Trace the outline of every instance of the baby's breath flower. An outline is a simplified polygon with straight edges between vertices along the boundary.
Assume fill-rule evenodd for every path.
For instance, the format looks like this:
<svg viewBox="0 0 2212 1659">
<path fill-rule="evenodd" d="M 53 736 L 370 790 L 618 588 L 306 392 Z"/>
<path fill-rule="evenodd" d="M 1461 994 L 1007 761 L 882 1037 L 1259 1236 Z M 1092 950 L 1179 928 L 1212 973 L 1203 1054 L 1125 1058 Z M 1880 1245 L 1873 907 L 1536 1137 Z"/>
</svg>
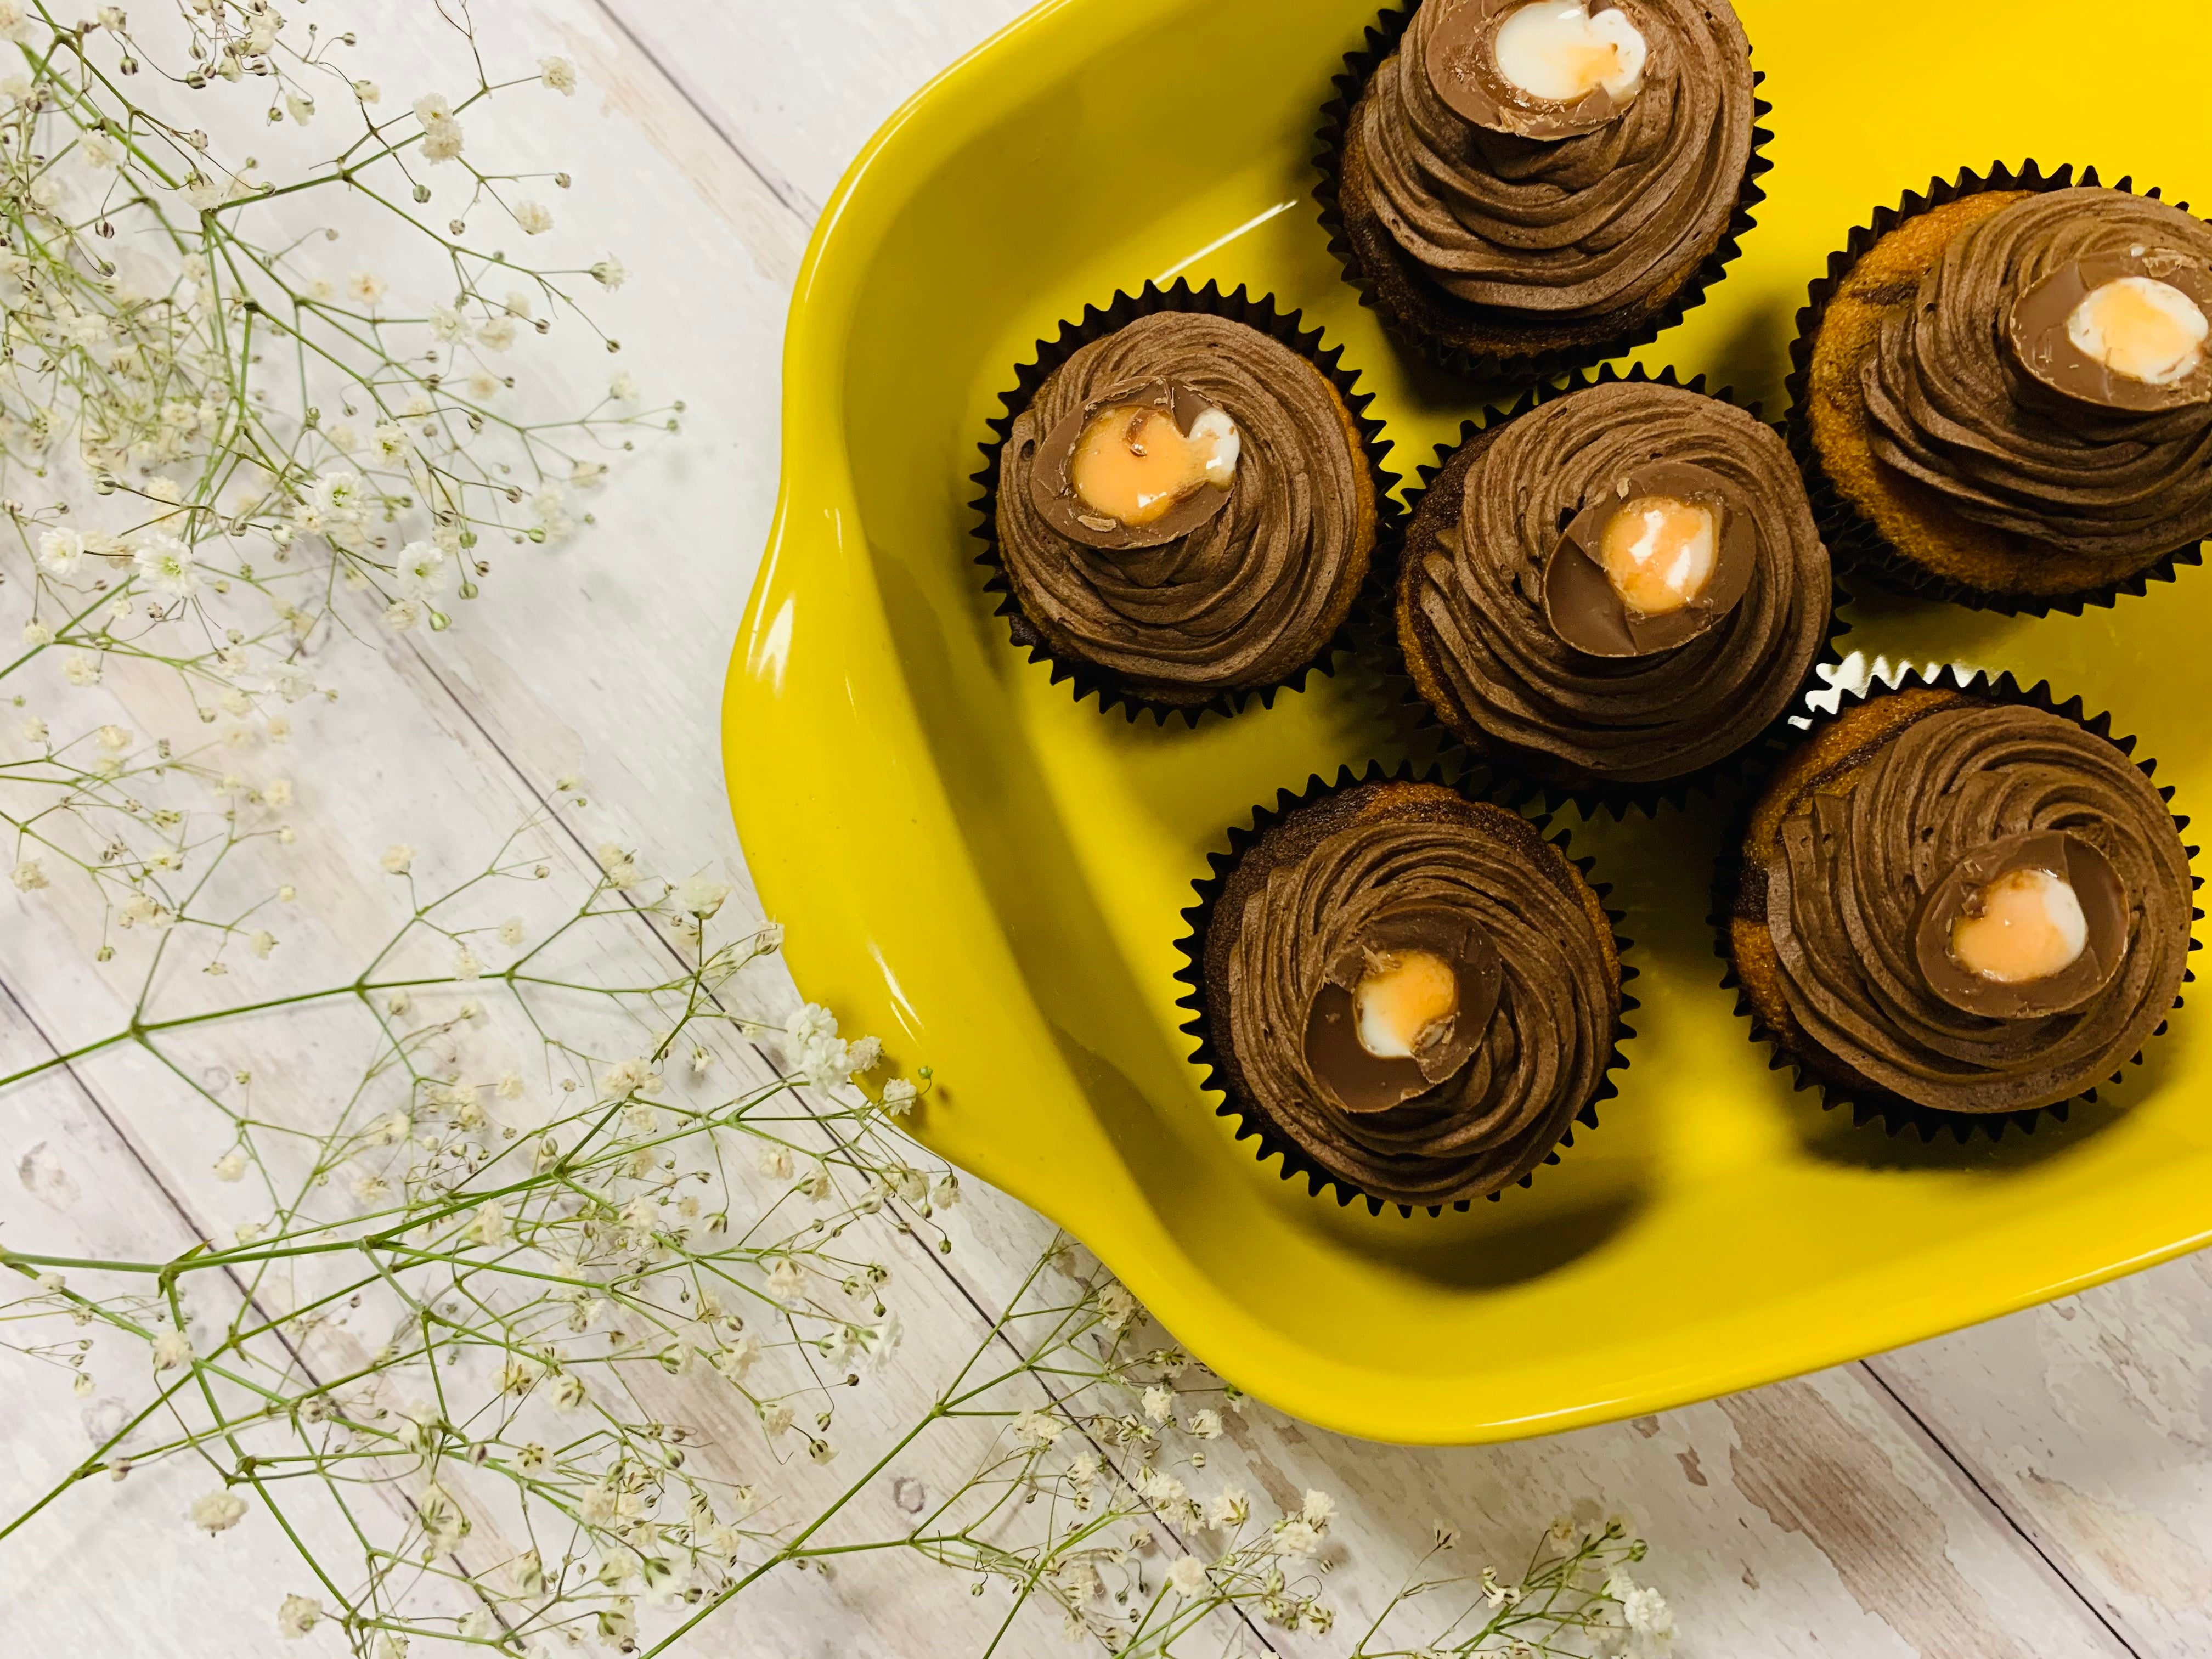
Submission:
<svg viewBox="0 0 2212 1659">
<path fill-rule="evenodd" d="M 161 1332 L 155 1339 L 152 1346 L 153 1364 L 156 1371 L 165 1371 L 179 1368 L 191 1363 L 194 1357 L 192 1346 L 188 1336 L 182 1331 L 172 1329 Z"/>
<path fill-rule="evenodd" d="M 1120 1330 L 1130 1324 L 1140 1310 L 1133 1296 L 1119 1284 L 1106 1285 L 1100 1294 L 1099 1305 L 1102 1322 L 1110 1330 Z"/>
<path fill-rule="evenodd" d="M 173 535 L 155 531 L 143 538 L 133 550 L 131 562 L 143 580 L 156 592 L 176 597 L 189 596 L 197 590 L 199 580 L 191 549 Z"/>
<path fill-rule="evenodd" d="M 731 890 L 726 884 L 719 883 L 702 875 L 694 875 L 677 884 L 671 896 L 678 909 L 704 919 L 712 917 L 719 909 Z"/>
<path fill-rule="evenodd" d="M 905 1078 L 896 1078 L 886 1082 L 882 1091 L 882 1104 L 886 1113 L 893 1116 L 902 1116 L 910 1110 L 919 1098 L 919 1091 L 914 1083 Z"/>
<path fill-rule="evenodd" d="M 553 226 L 553 216 L 544 206 L 532 200 L 525 200 L 516 204 L 514 216 L 517 226 L 527 234 L 539 234 L 550 231 Z"/>
<path fill-rule="evenodd" d="M 405 843 L 396 843 L 386 848 L 380 860 L 380 866 L 386 874 L 404 875 L 410 872 L 416 849 Z"/>
<path fill-rule="evenodd" d="M 43 870 L 41 860 L 34 858 L 18 860 L 10 873 L 11 882 L 19 891 L 27 893 L 47 888 L 50 883 Z"/>
<path fill-rule="evenodd" d="M 44 532 L 39 540 L 38 562 L 47 570 L 58 575 L 69 575 L 76 571 L 86 551 L 84 537 L 74 529 L 57 529 Z"/>
<path fill-rule="evenodd" d="M 1180 1596 L 1189 1599 L 1207 1594 L 1211 1587 L 1204 1565 L 1196 1557 L 1186 1554 L 1179 1557 L 1170 1570 L 1168 1579 L 1169 1588 Z"/>
<path fill-rule="evenodd" d="M 573 95 L 577 88 L 578 78 L 574 67 L 567 58 L 557 56 L 550 56 L 540 58 L 540 79 L 544 85 L 566 96 Z"/>
<path fill-rule="evenodd" d="M 218 1179 L 226 1182 L 234 1182 L 241 1179 L 248 1166 L 248 1159 L 241 1150 L 234 1148 L 217 1159 L 213 1166 L 213 1171 Z"/>
<path fill-rule="evenodd" d="M 620 288 L 628 276 L 626 268 L 618 258 L 611 255 L 592 264 L 588 273 L 604 288 L 611 291 Z M 617 397 L 625 395 L 617 392 Z M 635 396 L 635 391 L 628 395 Z"/>
<path fill-rule="evenodd" d="M 1056 1416 L 1048 1413 L 1026 1409 L 1016 1414 L 1011 1425 L 1017 1437 L 1037 1448 L 1048 1448 L 1064 1433 L 1066 1425 Z"/>
<path fill-rule="evenodd" d="M 248 1507 L 244 1498 L 227 1489 L 218 1489 L 206 1493 L 193 1500 L 188 1510 L 188 1518 L 191 1524 L 212 1534 L 229 1529 L 243 1518 Z"/>
<path fill-rule="evenodd" d="M 1632 1632 L 1662 1639 L 1673 1634 L 1674 1625 L 1673 1612 L 1659 1592 L 1649 1587 L 1631 1587 L 1626 1594 L 1618 1597 L 1621 1603 L 1624 1621 Z"/>
<path fill-rule="evenodd" d="M 422 129 L 422 153 L 428 161 L 436 164 L 459 157 L 464 143 L 461 125 L 454 116 L 448 100 L 441 94 L 428 94 L 416 100 L 412 110 Z"/>
<path fill-rule="evenodd" d="M 495 1247 L 505 1240 L 507 1235 L 508 1224 L 506 1206 L 501 1200 L 491 1200 L 479 1206 L 465 1231 L 471 1243 L 487 1248 Z"/>
<path fill-rule="evenodd" d="M 804 1273 L 790 1256 L 780 1256 L 767 1274 L 763 1287 L 769 1298 L 789 1306 L 799 1300 L 804 1291 Z"/>
<path fill-rule="evenodd" d="M 277 1616 L 277 1626 L 280 1636 L 288 1639 L 302 1638 L 312 1631 L 321 1617 L 321 1608 L 313 1600 L 294 1594 L 285 1595 Z"/>
</svg>

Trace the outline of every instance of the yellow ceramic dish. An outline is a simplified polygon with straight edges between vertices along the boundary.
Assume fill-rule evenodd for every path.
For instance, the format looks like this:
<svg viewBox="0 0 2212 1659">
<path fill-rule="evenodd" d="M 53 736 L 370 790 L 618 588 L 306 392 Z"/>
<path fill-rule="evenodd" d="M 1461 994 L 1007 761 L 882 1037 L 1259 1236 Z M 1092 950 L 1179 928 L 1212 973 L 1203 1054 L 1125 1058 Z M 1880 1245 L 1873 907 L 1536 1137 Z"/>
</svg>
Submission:
<svg viewBox="0 0 2212 1659">
<path fill-rule="evenodd" d="M 915 1127 L 929 1145 L 1079 1234 L 1203 1360 L 1276 1407 L 1333 1429 L 1405 1442 L 1510 1438 L 1660 1408 L 1905 1343 L 2142 1267 L 2212 1238 L 2212 1025 L 2190 1008 L 2106 1105 L 2028 1138 L 1925 1147 L 1854 1128 L 1770 1072 L 1722 989 L 1705 918 L 1711 814 L 1576 828 L 1628 913 L 1643 1003 L 1621 1097 L 1532 1188 L 1439 1220 L 1340 1209 L 1258 1164 L 1200 1091 L 1176 1005 L 1180 911 L 1228 826 L 1284 787 L 1392 751 L 1370 686 L 1349 672 L 1196 732 L 1102 718 L 1011 647 L 974 567 L 970 474 L 996 398 L 1039 336 L 1117 289 L 1177 274 L 1267 289 L 1346 344 L 1407 471 L 1474 410 L 1463 389 L 1408 366 L 1341 279 L 1315 222 L 1311 139 L 1333 72 L 1370 17 L 1359 0 L 1061 0 L 1033 11 L 914 99 L 856 161 L 817 230 L 790 315 L 782 497 L 726 686 L 726 772 L 750 868 L 808 993 L 939 1079 Z M 2093 164 L 2185 198 L 2212 196 L 2191 69 L 2212 52 L 2212 9 L 2168 0 L 2099 30 L 2054 0 L 1991 7 L 1737 0 L 1777 110 L 1761 222 L 1707 302 L 1641 356 L 1778 403 L 1795 312 L 1826 255 L 1877 202 L 1990 157 Z M 2209 572 L 2109 610 L 2031 623 L 1942 608 L 1858 605 L 1848 643 L 1893 661 L 1993 664 L 2080 692 L 2141 737 L 2185 812 L 2207 796 Z"/>
</svg>

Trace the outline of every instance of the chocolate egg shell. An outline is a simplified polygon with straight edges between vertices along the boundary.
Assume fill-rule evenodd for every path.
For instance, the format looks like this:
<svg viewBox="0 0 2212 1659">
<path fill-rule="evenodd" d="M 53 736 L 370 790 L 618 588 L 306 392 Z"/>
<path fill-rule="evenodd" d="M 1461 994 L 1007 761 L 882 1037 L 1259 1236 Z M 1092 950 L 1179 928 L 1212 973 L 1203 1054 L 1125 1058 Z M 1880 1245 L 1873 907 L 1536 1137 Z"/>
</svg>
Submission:
<svg viewBox="0 0 2212 1659">
<path fill-rule="evenodd" d="M 1509 17 L 1532 0 L 1458 0 L 1431 39 L 1423 67 L 1438 97 L 1456 113 L 1480 127 L 1540 141 L 1555 141 L 1594 131 L 1618 118 L 1627 106 L 1601 85 L 1571 104 L 1538 98 L 1506 80 L 1498 65 L 1494 39 Z M 1588 8 L 1592 15 L 1615 9 L 1635 13 L 1617 0 L 1597 0 Z M 1429 4 L 1450 3 L 1452 0 L 1426 0 Z"/>
<path fill-rule="evenodd" d="M 2129 936 L 2129 900 L 2117 872 L 2102 853 L 2086 841 L 2062 831 L 2041 831 L 2008 836 L 1961 857 L 1924 899 L 1913 930 L 1915 958 L 1930 992 L 1954 1008 L 1994 1019 L 2030 1020 L 2063 1013 L 2087 1001 L 2112 981 L 2124 958 Z M 1953 933 L 1974 890 L 2021 868 L 2045 870 L 2061 877 L 2072 887 L 2087 923 L 2087 939 L 2081 955 L 2068 967 L 2043 979 L 2013 983 L 1986 978 L 1960 965 L 1951 953 Z"/>
<path fill-rule="evenodd" d="M 1223 509 L 1235 488 L 1201 484 L 1149 524 L 1130 526 L 1095 514 L 1077 495 L 1071 478 L 1074 451 L 1092 418 L 1104 408 L 1150 406 L 1168 412 L 1186 438 L 1196 420 L 1217 405 L 1197 392 L 1178 383 L 1163 380 L 1115 386 L 1069 413 L 1040 441 L 1029 479 L 1032 501 L 1050 527 L 1070 540 L 1107 551 L 1159 546 L 1190 534 Z"/>
<path fill-rule="evenodd" d="M 1650 655 L 1683 645 L 1714 627 L 1742 600 L 1758 565 L 1758 532 L 1747 503 L 1720 474 L 1686 463 L 1659 463 L 1632 472 L 1582 509 L 1564 531 L 1544 570 L 1544 605 L 1547 621 L 1559 638 L 1577 651 L 1598 658 L 1632 658 Z M 1656 495 L 1709 508 L 1716 519 L 1715 565 L 1703 592 L 1680 609 L 1662 616 L 1639 617 L 1624 603 L 1604 568 L 1601 550 L 1606 527 L 1632 501 Z"/>
<path fill-rule="evenodd" d="M 2007 320 L 2006 340 L 2016 362 L 2037 383 L 2066 398 L 2106 409 L 2144 414 L 2212 401 L 2212 351 L 2206 351 L 2195 370 L 2168 385 L 2155 385 L 2118 374 L 2081 351 L 2070 338 L 2069 323 L 2075 309 L 2091 293 L 2113 281 L 2130 276 L 2147 277 L 2177 289 L 2212 319 L 2212 272 L 2200 261 L 2179 252 L 2148 249 L 2140 253 L 2101 255 L 2060 267 L 2015 301 Z"/>
<path fill-rule="evenodd" d="M 1504 969 L 1494 944 L 1479 921 L 1438 908 L 1388 912 L 1374 919 L 1333 963 L 1310 1007 L 1304 1039 L 1304 1058 L 1316 1080 L 1340 1109 L 1354 1114 L 1387 1111 L 1442 1083 L 1462 1069 L 1474 1054 L 1498 1006 Z M 1424 951 L 1451 964 L 1457 984 L 1457 1006 L 1444 1036 L 1410 1058 L 1385 1058 L 1370 1054 L 1358 1040 L 1354 993 L 1365 971 L 1369 954 Z"/>
</svg>

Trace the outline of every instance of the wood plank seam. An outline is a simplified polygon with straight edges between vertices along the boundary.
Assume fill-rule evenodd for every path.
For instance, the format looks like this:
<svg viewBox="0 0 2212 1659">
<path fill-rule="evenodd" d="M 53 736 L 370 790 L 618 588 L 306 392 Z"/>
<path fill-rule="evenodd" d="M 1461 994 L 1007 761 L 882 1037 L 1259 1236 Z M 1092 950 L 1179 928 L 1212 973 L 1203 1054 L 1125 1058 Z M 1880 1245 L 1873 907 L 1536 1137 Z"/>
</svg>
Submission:
<svg viewBox="0 0 2212 1659">
<path fill-rule="evenodd" d="M 2060 1583 L 2063 1584 L 2133 1659 L 2144 1659 L 2144 1655 L 2097 1601 L 2045 1548 L 2010 1507 L 1988 1487 L 1963 1457 L 1941 1437 L 1882 1373 L 1877 1356 L 1859 1362 L 1852 1368 L 1865 1374 L 1904 1416 L 1975 1495 L 2010 1528 Z"/>
<path fill-rule="evenodd" d="M 665 64 L 631 30 L 626 20 L 603 0 L 593 1 L 608 23 L 709 128 L 772 196 L 798 219 L 802 230 L 809 233 L 822 212 L 822 206 L 763 161 L 751 155 L 707 105 L 693 94 L 684 80 Z"/>
</svg>

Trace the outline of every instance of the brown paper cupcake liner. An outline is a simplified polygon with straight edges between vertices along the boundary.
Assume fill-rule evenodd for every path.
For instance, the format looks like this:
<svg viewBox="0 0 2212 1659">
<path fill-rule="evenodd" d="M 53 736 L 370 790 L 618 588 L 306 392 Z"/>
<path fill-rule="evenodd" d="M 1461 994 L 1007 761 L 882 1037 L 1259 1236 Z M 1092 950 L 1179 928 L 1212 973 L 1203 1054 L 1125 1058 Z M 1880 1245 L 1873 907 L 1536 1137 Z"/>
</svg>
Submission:
<svg viewBox="0 0 2212 1659">
<path fill-rule="evenodd" d="M 1028 661 L 1049 663 L 1053 684 L 1068 681 L 1077 702 L 1096 694 L 1101 714 L 1121 707 L 1130 722 L 1148 712 L 1161 726 L 1177 715 L 1193 728 L 1206 711 L 1231 717 L 1255 699 L 1267 708 L 1279 690 L 1303 690 L 1311 674 L 1330 674 L 1338 654 L 1351 650 L 1362 618 L 1370 614 L 1395 575 L 1401 512 L 1389 493 L 1400 479 L 1387 465 L 1391 449 L 1381 421 L 1366 414 L 1374 394 L 1359 391 L 1358 373 L 1341 365 L 1342 345 L 1323 348 L 1322 329 L 1304 329 L 1300 312 L 1281 313 L 1271 295 L 1251 296 L 1243 285 L 1226 294 L 1213 281 L 1197 290 L 1181 279 L 1165 290 L 1149 282 L 1135 295 L 1118 290 L 1107 307 L 1086 306 L 1080 319 L 1062 321 L 1056 338 L 1037 341 L 1035 361 L 1016 368 L 1016 386 L 1000 397 L 1007 412 L 988 422 L 994 436 L 982 446 L 984 465 L 971 478 L 982 489 L 973 503 L 982 519 L 972 533 L 985 545 L 975 562 L 991 572 L 984 589 L 1001 597 L 994 615 L 1006 618 L 1012 644 L 1029 652 Z M 1148 315 L 1170 310 L 1203 313 L 1246 325 L 1277 340 L 1315 365 L 1337 390 L 1359 430 L 1376 499 L 1376 544 L 1369 569 L 1346 621 L 1313 659 L 1271 684 L 1229 690 L 1200 703 L 1176 703 L 1149 697 L 1097 663 L 1055 647 L 1022 608 L 1006 574 L 996 532 L 995 509 L 1003 451 L 1016 417 L 1027 408 L 1043 382 L 1082 347 Z"/>
<path fill-rule="evenodd" d="M 1340 1207 L 1364 1200 L 1371 1216 L 1392 1206 L 1409 1218 L 1418 1206 L 1436 1218 L 1448 1207 L 1463 1212 L 1471 1209 L 1472 1198 L 1445 1205 L 1416 1206 L 1375 1197 L 1313 1157 L 1254 1102 L 1240 1099 L 1231 1087 L 1214 1038 L 1206 995 L 1203 953 L 1212 915 L 1231 871 L 1270 829 L 1293 813 L 1359 785 L 1386 781 L 1445 782 L 1447 778 L 1434 767 L 1418 771 L 1407 763 L 1389 770 L 1371 761 L 1362 775 L 1341 766 L 1334 782 L 1313 774 L 1303 793 L 1280 789 L 1274 807 L 1254 806 L 1249 827 L 1232 826 L 1226 831 L 1228 851 L 1207 854 L 1212 874 L 1193 884 L 1198 902 L 1181 913 L 1190 930 L 1176 945 L 1186 962 L 1174 977 L 1189 988 L 1176 1005 L 1193 1016 L 1179 1028 L 1199 1041 L 1190 1061 L 1202 1071 L 1201 1086 L 1223 1097 L 1215 1115 L 1237 1121 L 1237 1139 L 1257 1139 L 1256 1159 L 1281 1158 L 1280 1179 L 1304 1179 L 1312 1197 L 1333 1188 Z M 1621 967 L 1620 1018 L 1616 1019 L 1612 1048 L 1596 1091 L 1575 1115 L 1542 1164 L 1559 1164 L 1562 1151 L 1574 1145 L 1573 1125 L 1598 1127 L 1598 1105 L 1620 1093 L 1613 1075 L 1630 1065 L 1620 1044 L 1635 1035 L 1626 1017 L 1641 1005 L 1626 988 L 1639 971 L 1627 957 L 1633 943 L 1618 932 L 1626 913 L 1606 909 Z M 1547 837 L 1588 880 L 1596 860 L 1572 856 L 1565 830 Z M 1451 784 L 1470 800 L 1506 805 L 1501 797 L 1480 792 L 1462 781 Z M 1601 902 L 1611 894 L 1610 884 L 1590 883 Z M 1551 828 L 1547 817 L 1529 820 L 1540 834 Z M 1512 1183 L 1524 1188 L 1534 1185 L 1534 1171 Z M 1502 1188 L 1486 1195 L 1493 1203 L 1504 1198 Z"/>
<path fill-rule="evenodd" d="M 1939 1110 L 1859 1082 L 1839 1079 L 1823 1070 L 1817 1058 L 1798 1054 L 1759 1018 L 1737 973 L 1730 925 L 1740 902 L 1743 874 L 1742 852 L 1757 795 L 1753 796 L 1734 823 L 1716 866 L 1711 922 L 1716 935 L 1716 953 L 1725 965 L 1720 988 L 1736 991 L 1735 1013 L 1747 1022 L 1749 1039 L 1770 1049 L 1769 1069 L 1791 1071 L 1793 1090 L 1818 1089 L 1825 1110 L 1850 1109 L 1855 1128 L 1877 1122 L 1893 1138 L 1911 1128 L 1927 1144 L 1948 1133 L 1962 1146 L 1980 1133 L 1998 1142 L 2010 1127 L 2031 1134 L 2045 1116 L 2063 1125 L 2073 1105 L 2097 1103 L 2095 1087 L 2051 1106 L 2008 1112 L 1966 1113 Z M 2046 681 L 2023 689 L 2012 674 L 1961 673 L 1948 666 L 1930 676 L 1914 669 L 1863 692 L 1842 690 L 1835 712 L 1820 714 L 1808 724 L 1808 741 L 1850 711 L 1881 696 L 1919 689 L 1961 691 L 1995 702 L 2032 707 L 2066 720 L 2112 744 L 2148 778 L 2154 773 L 2155 760 L 2135 760 L 2136 738 L 2112 735 L 2111 714 L 2088 714 L 2079 695 L 2061 702 Z M 2116 1067 L 2109 1081 L 2118 1084 L 2144 1057 L 2140 1050 Z M 2175 813 L 2176 833 L 2185 832 L 2190 819 Z M 2160 786 L 2159 795 L 2171 803 L 2172 786 Z M 2185 842 L 2185 851 L 2192 860 L 2200 849 Z M 2184 985 L 2194 982 L 2193 969 L 2185 969 Z M 2151 1036 L 2163 1036 L 2168 1025 L 2162 1021 Z M 2203 877 L 2192 875 L 2191 888 L 2202 888 Z M 2192 920 L 2203 920 L 2204 910 L 2192 908 Z M 2192 937 L 2189 951 L 2201 948 Z"/>
<path fill-rule="evenodd" d="M 1571 804 L 1586 820 L 1603 812 L 1620 821 L 1636 812 L 1655 818 L 1662 805 L 1682 810 L 1694 795 L 1719 795 L 1762 768 L 1797 740 L 1811 717 L 1807 697 L 1830 687 L 1822 671 L 1842 663 L 1838 641 L 1852 629 L 1840 613 L 1846 594 L 1833 584 L 1827 636 L 1789 708 L 1731 755 L 1679 777 L 1644 784 L 1611 783 L 1584 778 L 1536 753 L 1498 744 L 1494 749 L 1470 748 L 1420 696 L 1397 637 L 1394 616 L 1386 611 L 1380 630 L 1369 637 L 1401 717 L 1413 732 L 1435 733 L 1445 745 L 1446 763 L 1489 768 L 1520 807 L 1533 804 L 1547 814 Z M 1682 381 L 1671 366 L 1651 374 L 1639 363 L 1623 373 L 1608 363 L 1594 374 L 1578 371 L 1562 383 L 1544 384 L 1525 392 L 1508 407 L 1487 406 L 1480 417 L 1464 421 L 1456 441 L 1437 445 L 1435 461 L 1416 465 L 1418 483 L 1407 490 L 1399 550 L 1401 578 L 1403 539 L 1427 490 L 1456 451 L 1471 439 L 1574 392 L 1619 382 L 1677 386 L 1759 415 L 1759 406 L 1737 400 L 1729 388 L 1708 392 L 1702 374 Z"/>
<path fill-rule="evenodd" d="M 1773 137 L 1764 125 L 1754 125 L 1752 152 L 1735 208 L 1722 240 L 1677 293 L 1650 318 L 1613 336 L 1581 346 L 1518 354 L 1477 355 L 1436 339 L 1397 315 L 1382 299 L 1346 232 L 1340 201 L 1340 167 L 1352 110 L 1375 69 L 1394 51 L 1418 8 L 1419 0 L 1384 9 L 1366 29 L 1364 48 L 1344 55 L 1345 70 L 1333 78 L 1337 95 L 1323 106 L 1316 161 L 1321 173 L 1314 191 L 1329 248 L 1364 306 L 1376 310 L 1390 331 L 1429 361 L 1455 375 L 1516 386 L 1597 365 L 1650 343 L 1697 307 L 1741 251 L 1740 240 L 1756 224 L 1753 210 L 1767 198 L 1758 180 L 1773 167 L 1762 153 Z M 1774 106 L 1754 95 L 1754 122 L 1763 123 Z M 1482 310 L 1438 293 L 1440 302 L 1453 309 Z M 1764 73 L 1754 72 L 1754 88 L 1764 83 Z"/>
<path fill-rule="evenodd" d="M 2012 594 L 1979 588 L 1931 573 L 1907 560 L 1830 480 L 1814 445 L 1808 410 L 1814 339 L 1839 287 L 1872 246 L 1901 224 L 1957 200 L 1995 191 L 2048 191 L 2100 185 L 2094 166 L 2076 173 L 2071 163 L 2048 173 L 2033 159 L 2016 167 L 1994 161 L 1985 173 L 1963 168 L 1955 179 L 1933 179 L 1925 191 L 1907 191 L 1897 208 L 1875 208 L 1868 224 L 1852 229 L 1844 246 L 1829 256 L 1826 274 L 1811 283 L 1807 304 L 1799 313 L 1786 386 L 1789 410 L 1784 433 L 1805 476 L 1821 532 L 1841 573 L 1894 592 L 2011 616 L 2080 615 L 2087 607 L 2110 607 L 2121 597 L 2142 597 L 2150 583 L 2173 581 L 2178 567 L 2201 563 L 2201 544 L 2193 543 L 2158 556 L 2131 576 L 2100 587 L 2057 596 Z M 2123 177 L 2112 189 L 2161 200 L 2157 187 L 2135 192 L 2131 177 Z"/>
</svg>

